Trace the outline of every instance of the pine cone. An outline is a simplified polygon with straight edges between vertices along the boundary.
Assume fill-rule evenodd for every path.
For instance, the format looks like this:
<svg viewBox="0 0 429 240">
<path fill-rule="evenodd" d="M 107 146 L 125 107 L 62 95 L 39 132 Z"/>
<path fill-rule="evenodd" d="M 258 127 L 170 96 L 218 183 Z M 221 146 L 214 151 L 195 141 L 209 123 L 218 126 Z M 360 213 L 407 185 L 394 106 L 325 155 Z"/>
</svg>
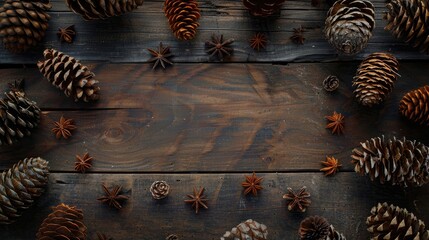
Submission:
<svg viewBox="0 0 429 240">
<path fill-rule="evenodd" d="M 42 194 L 48 182 L 48 177 L 49 173 L 48 162 L 40 158 L 27 158 L 21 161 L 20 161 L 11 168 L 1 174 L 0 183 L 0 224 L 8 224 L 14 222 L 17 218 L 21 216 L 23 210 L 28 208 L 33 204 L 34 200 Z"/>
<path fill-rule="evenodd" d="M 243 0 L 243 3 L 245 7 L 249 10 L 250 14 L 257 17 L 267 17 L 272 15 L 280 11 L 282 4 L 286 1 L 284 0 Z"/>
<path fill-rule="evenodd" d="M 415 48 L 418 48 L 422 52 L 429 54 L 429 41 L 426 40 L 429 36 L 428 5 L 428 1 L 416 0 L 387 0 L 386 6 L 389 11 L 385 13 L 384 18 L 388 22 L 385 29 L 391 32 L 396 38 L 404 40 L 406 43 L 411 45 Z"/>
<path fill-rule="evenodd" d="M 322 217 L 318 216 L 310 216 L 305 219 L 301 222 L 299 230 L 299 234 L 302 240 L 325 240 L 329 234 L 330 232 L 330 226 L 326 219 Z"/>
<path fill-rule="evenodd" d="M 230 231 L 227 231 L 221 238 L 221 240 L 264 240 L 268 239 L 267 237 L 268 233 L 267 228 L 264 224 L 259 223 L 251 219 L 249 219 L 244 222 L 241 223 L 235 227 Z"/>
<path fill-rule="evenodd" d="M 329 229 L 329 233 L 327 237 L 326 236 L 326 240 L 346 240 L 345 236 L 337 231 L 336 231 L 332 225 L 330 225 Z"/>
<path fill-rule="evenodd" d="M 164 181 L 154 181 L 150 188 L 150 191 L 154 199 L 158 199 L 157 200 L 165 198 L 168 196 L 170 190 L 170 186 Z"/>
<path fill-rule="evenodd" d="M 73 97 L 75 101 L 83 100 L 84 102 L 99 100 L 99 92 L 98 81 L 94 79 L 94 74 L 89 69 L 74 58 L 56 50 L 52 49 L 45 49 L 44 54 L 45 60 L 37 62 L 37 65 L 40 71 L 51 83 L 64 92 L 67 97 Z"/>
<path fill-rule="evenodd" d="M 5 0 L 4 4 L 0 9 L 0 36 L 3 40 L 4 47 L 13 53 L 21 53 L 26 51 L 30 48 L 36 46 L 43 38 L 47 29 L 50 18 L 46 11 L 52 7 L 48 0 Z"/>
<path fill-rule="evenodd" d="M 118 16 L 134 10 L 143 4 L 143 0 L 111 0 L 107 1 L 97 0 L 66 0 L 67 5 L 73 12 L 82 16 L 85 20 L 104 19 L 115 16 Z"/>
<path fill-rule="evenodd" d="M 368 227 L 367 229 L 371 235 L 371 240 L 398 239 L 416 239 L 425 240 L 429 239 L 429 231 L 425 229 L 425 224 L 421 220 L 417 219 L 413 213 L 409 213 L 406 209 L 403 209 L 393 205 L 389 206 L 386 202 L 382 204 L 380 203 L 371 209 L 371 215 L 367 219 L 366 223 Z"/>
<path fill-rule="evenodd" d="M 200 17 L 200 11 L 198 7 L 198 3 L 194 0 L 166 0 L 164 4 L 164 10 L 165 14 L 168 19 L 170 26 L 171 30 L 173 31 L 176 38 L 182 40 L 190 40 L 194 38 L 196 34 L 197 29 L 199 25 L 198 21 Z"/>
<path fill-rule="evenodd" d="M 323 83 L 322 83 L 325 90 L 329 92 L 335 91 L 339 86 L 339 81 L 338 77 L 331 75 L 328 76 L 328 77 L 324 79 Z"/>
<path fill-rule="evenodd" d="M 354 92 L 355 96 L 362 105 L 370 107 L 379 104 L 385 100 L 393 88 L 398 75 L 399 62 L 397 60 L 393 55 L 386 53 L 372 53 L 362 61 L 353 80 L 353 85 L 355 88 Z"/>
<path fill-rule="evenodd" d="M 8 144 L 11 145 L 21 138 L 31 135 L 31 131 L 37 127 L 40 121 L 40 110 L 36 104 L 36 103 L 26 98 L 24 92 L 12 90 L 5 94 L 5 98 L 0 100 L 0 145 Z"/>
<path fill-rule="evenodd" d="M 62 203 L 57 206 L 52 208 L 53 212 L 47 216 L 47 217 L 42 223 L 36 235 L 36 240 L 49 240 L 62 239 L 85 240 L 86 238 L 86 234 L 87 228 L 83 222 L 83 215 L 82 211 L 73 206 L 69 206 Z"/>
<path fill-rule="evenodd" d="M 399 112 L 404 116 L 410 120 L 421 125 L 429 126 L 429 86 L 427 85 L 417 89 L 409 92 L 404 96 L 400 102 L 399 108 Z"/>
<path fill-rule="evenodd" d="M 368 175 L 373 182 L 377 178 L 383 185 L 386 181 L 393 185 L 408 186 L 421 186 L 429 182 L 429 148 L 421 143 L 414 141 L 406 140 L 405 137 L 401 140 L 395 138 L 387 140 L 383 137 L 373 138 L 363 143 L 360 143 L 362 149 L 353 148 L 352 161 L 355 165 L 355 172 Z"/>
<path fill-rule="evenodd" d="M 359 52 L 365 48 L 372 34 L 375 24 L 375 13 L 373 4 L 367 0 L 337 0 L 330 9 L 325 23 L 325 29 L 324 29 L 326 37 L 330 43 L 332 45 L 340 52 L 351 55 Z"/>
</svg>

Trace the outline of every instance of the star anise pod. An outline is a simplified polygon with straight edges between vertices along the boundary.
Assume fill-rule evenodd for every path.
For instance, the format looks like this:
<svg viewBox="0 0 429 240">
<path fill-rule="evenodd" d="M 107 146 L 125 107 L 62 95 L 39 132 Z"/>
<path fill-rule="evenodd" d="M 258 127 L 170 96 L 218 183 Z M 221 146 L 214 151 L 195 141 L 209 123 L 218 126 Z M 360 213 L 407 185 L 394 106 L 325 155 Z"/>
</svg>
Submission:
<svg viewBox="0 0 429 240">
<path fill-rule="evenodd" d="M 116 186 L 110 191 L 103 183 L 102 187 L 106 195 L 97 199 L 98 200 L 109 205 L 110 207 L 114 207 L 117 209 L 121 209 L 122 207 L 121 202 L 128 200 L 130 198 L 127 196 L 119 194 L 121 193 L 122 186 Z"/>
<path fill-rule="evenodd" d="M 289 38 L 296 44 L 304 44 L 305 39 L 303 35 L 303 34 L 305 31 L 303 27 L 301 26 L 298 28 L 293 28 L 293 35 Z"/>
<path fill-rule="evenodd" d="M 333 157 L 328 157 L 327 155 L 326 160 L 321 162 L 324 167 L 319 170 L 325 172 L 325 174 L 326 176 L 333 175 L 337 172 L 342 165 L 341 165 L 337 159 Z"/>
<path fill-rule="evenodd" d="M 78 155 L 76 155 L 75 170 L 84 173 L 88 169 L 92 167 L 91 162 L 93 159 L 93 158 L 89 156 L 89 153 L 85 153 L 82 157 Z"/>
<path fill-rule="evenodd" d="M 210 54 L 210 58 L 214 57 L 212 56 L 217 56 L 218 60 L 222 61 L 225 56 L 231 56 L 234 49 L 228 46 L 233 43 L 235 39 L 231 39 L 225 40 L 224 39 L 223 35 L 217 35 L 213 34 L 211 38 L 211 41 L 207 41 L 205 44 L 207 49 L 206 53 Z"/>
<path fill-rule="evenodd" d="M 165 47 L 163 46 L 162 42 L 160 42 L 158 50 L 150 49 L 149 48 L 147 49 L 150 53 L 152 56 L 153 57 L 149 59 L 148 62 L 154 62 L 152 70 L 160 66 L 164 69 L 166 68 L 166 64 L 174 65 L 172 64 L 174 63 L 167 58 L 173 57 L 173 55 L 171 53 L 170 48 L 169 46 Z"/>
<path fill-rule="evenodd" d="M 68 139 L 72 135 L 71 131 L 76 129 L 73 119 L 67 119 L 62 116 L 61 116 L 60 120 L 56 122 L 54 122 L 55 127 L 53 128 L 52 129 L 52 133 L 53 131 L 57 139 L 60 139 L 62 136 L 64 139 Z"/>
<path fill-rule="evenodd" d="M 250 40 L 250 46 L 255 50 L 260 51 L 260 49 L 265 49 L 267 41 L 266 35 L 262 33 L 256 33 Z"/>
<path fill-rule="evenodd" d="M 329 123 L 326 126 L 327 129 L 331 129 L 333 135 L 334 134 L 342 134 L 344 130 L 344 116 L 340 113 L 338 113 L 334 111 L 334 113 L 330 116 L 325 116 Z"/>
<path fill-rule="evenodd" d="M 62 42 L 72 43 L 76 34 L 76 33 L 74 25 L 72 25 L 66 28 L 59 28 L 57 34 L 57 35 L 60 39 L 61 43 Z"/>
<path fill-rule="evenodd" d="M 97 236 L 98 240 L 113 240 L 113 238 L 109 237 L 106 235 L 102 233 L 98 233 L 97 231 Z"/>
<path fill-rule="evenodd" d="M 253 174 L 250 176 L 245 176 L 246 180 L 245 182 L 242 182 L 242 186 L 245 188 L 244 193 L 246 195 L 250 193 L 251 191 L 254 196 L 257 196 L 257 191 L 258 191 L 264 188 L 260 185 L 263 179 L 262 177 L 257 177 L 254 171 Z"/>
<path fill-rule="evenodd" d="M 24 79 L 19 79 L 21 80 L 15 80 L 14 82 L 10 82 L 9 81 L 8 86 L 10 90 L 10 91 L 14 92 L 23 93 L 20 95 L 24 96 L 25 95 L 24 92 L 24 81 L 25 83 Z"/>
<path fill-rule="evenodd" d="M 203 195 L 205 189 L 200 187 L 200 188 L 197 192 L 197 190 L 194 186 L 193 193 L 194 194 L 190 194 L 186 195 L 191 199 L 185 200 L 185 204 L 186 203 L 192 204 L 192 207 L 195 208 L 195 211 L 197 215 L 201 206 L 205 208 L 206 209 L 208 209 L 207 202 L 208 200 L 205 195 Z"/>
<path fill-rule="evenodd" d="M 305 212 L 307 207 L 310 206 L 311 202 L 310 198 L 310 194 L 311 193 L 307 192 L 305 185 L 297 192 L 293 191 L 292 188 L 286 188 L 288 189 L 288 193 L 283 195 L 283 199 L 289 200 L 288 201 L 288 210 L 290 211 L 294 210 L 298 210 L 302 212 Z"/>
</svg>

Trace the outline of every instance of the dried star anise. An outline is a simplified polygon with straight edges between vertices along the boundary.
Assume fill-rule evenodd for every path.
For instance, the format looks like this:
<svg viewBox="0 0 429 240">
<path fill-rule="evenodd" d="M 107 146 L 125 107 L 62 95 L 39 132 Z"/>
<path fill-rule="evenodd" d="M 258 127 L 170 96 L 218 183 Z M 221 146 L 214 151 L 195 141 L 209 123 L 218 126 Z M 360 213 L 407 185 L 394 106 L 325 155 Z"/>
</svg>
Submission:
<svg viewBox="0 0 429 240">
<path fill-rule="evenodd" d="M 73 119 L 67 119 L 62 116 L 61 116 L 60 120 L 56 122 L 54 122 L 55 127 L 51 130 L 53 131 L 57 139 L 60 139 L 62 136 L 64 139 L 68 139 L 72 135 L 71 131 L 75 129 L 76 129 L 76 127 L 73 122 Z"/>
<path fill-rule="evenodd" d="M 302 212 L 305 212 L 307 207 L 310 206 L 311 202 L 310 198 L 310 194 L 311 193 L 307 192 L 305 185 L 298 192 L 294 192 L 291 187 L 286 189 L 288 189 L 288 193 L 283 195 L 283 198 L 289 201 L 288 204 L 288 210 L 290 211 L 294 210 L 298 210 Z"/>
<path fill-rule="evenodd" d="M 92 167 L 91 162 L 93 159 L 93 158 L 89 156 L 89 153 L 85 153 L 82 157 L 78 155 L 76 155 L 75 170 L 84 173 L 88 169 Z"/>
<path fill-rule="evenodd" d="M 327 155 L 326 160 L 321 162 L 324 167 L 319 170 L 325 172 L 325 174 L 326 176 L 333 175 L 337 172 L 342 165 L 341 165 L 337 159 L 333 157 L 328 157 Z"/>
<path fill-rule="evenodd" d="M 110 237 L 109 237 L 106 235 L 102 233 L 98 233 L 97 231 L 97 236 L 98 240 L 114 240 Z"/>
<path fill-rule="evenodd" d="M 74 26 L 75 25 L 72 25 L 66 28 L 59 28 L 57 34 L 61 41 L 62 42 L 72 43 L 76 34 L 76 32 Z"/>
<path fill-rule="evenodd" d="M 110 191 L 103 183 L 102 187 L 106 195 L 97 199 L 98 200 L 104 203 L 107 203 L 110 207 L 114 207 L 117 209 L 121 209 L 122 207 L 121 202 L 128 200 L 130 198 L 127 196 L 119 194 L 121 193 L 122 186 L 116 186 Z"/>
<path fill-rule="evenodd" d="M 154 62 L 152 70 L 153 69 L 154 69 L 159 66 L 160 66 L 164 69 L 166 68 L 166 64 L 174 65 L 172 64 L 174 63 L 167 58 L 173 57 L 173 55 L 171 53 L 170 48 L 169 46 L 165 47 L 163 46 L 162 42 L 160 42 L 158 50 L 150 49 L 149 48 L 147 49 L 150 53 L 152 56 L 153 57 L 149 59 L 148 62 Z"/>
<path fill-rule="evenodd" d="M 303 34 L 305 31 L 303 27 L 301 26 L 298 28 L 293 28 L 293 34 L 290 38 L 294 43 L 299 44 L 304 44 L 305 39 L 303 35 Z"/>
<path fill-rule="evenodd" d="M 253 174 L 250 176 L 245 176 L 246 180 L 245 182 L 242 182 L 242 186 L 245 188 L 244 193 L 246 195 L 250 193 L 251 191 L 254 196 L 257 196 L 257 191 L 258 191 L 264 188 L 260 185 L 263 179 L 262 177 L 257 177 L 254 171 Z"/>
<path fill-rule="evenodd" d="M 200 187 L 200 188 L 197 192 L 197 190 L 194 186 L 193 193 L 194 194 L 190 194 L 186 195 L 191 199 L 185 200 L 185 204 L 186 203 L 192 204 L 192 207 L 195 208 L 195 211 L 197 215 L 201 206 L 205 208 L 206 209 L 208 209 L 207 202 L 208 200 L 205 195 L 203 195 L 205 189 Z"/>
<path fill-rule="evenodd" d="M 228 46 L 233 43 L 235 39 L 231 39 L 225 40 L 224 39 L 223 35 L 217 35 L 213 34 L 211 38 L 211 41 L 207 41 L 205 44 L 207 49 L 206 53 L 210 54 L 210 58 L 214 57 L 212 56 L 217 56 L 218 60 L 222 61 L 225 56 L 231 56 L 234 49 Z"/>
<path fill-rule="evenodd" d="M 267 41 L 266 35 L 262 33 L 256 33 L 250 40 L 250 46 L 254 49 L 258 51 L 260 51 L 260 49 L 265 49 Z"/>
<path fill-rule="evenodd" d="M 10 82 L 9 81 L 8 86 L 10 90 L 10 91 L 15 92 L 22 93 L 22 95 L 26 95 L 24 93 L 24 81 L 25 83 L 24 79 L 19 79 L 21 80 L 15 80 L 14 82 Z"/>
<path fill-rule="evenodd" d="M 326 126 L 327 129 L 331 129 L 333 135 L 334 134 L 342 134 L 344 130 L 344 116 L 340 113 L 338 113 L 334 111 L 333 115 L 329 116 L 325 116 L 329 123 Z"/>
</svg>

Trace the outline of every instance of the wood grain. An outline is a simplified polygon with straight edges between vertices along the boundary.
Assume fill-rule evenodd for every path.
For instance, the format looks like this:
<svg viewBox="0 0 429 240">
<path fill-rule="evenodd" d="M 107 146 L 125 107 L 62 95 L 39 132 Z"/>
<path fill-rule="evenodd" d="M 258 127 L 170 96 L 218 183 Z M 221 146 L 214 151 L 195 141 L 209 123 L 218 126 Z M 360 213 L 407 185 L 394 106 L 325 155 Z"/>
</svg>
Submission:
<svg viewBox="0 0 429 240">
<path fill-rule="evenodd" d="M 143 6 L 135 12 L 123 16 L 101 21 L 86 22 L 79 16 L 69 11 L 63 0 L 53 0 L 52 17 L 45 41 L 40 47 L 24 55 L 14 55 L 1 48 L 0 53 L 0 63 L 7 64 L 34 64 L 40 58 L 44 48 L 56 48 L 84 61 L 133 62 L 145 62 L 150 58 L 146 48 L 155 48 L 161 41 L 171 46 L 175 57 L 172 61 L 189 63 L 204 62 L 209 61 L 208 56 L 204 51 L 204 42 L 209 39 L 212 33 L 222 33 L 228 38 L 234 38 L 234 56 L 225 62 L 298 62 L 321 61 L 348 61 L 361 58 L 375 51 L 390 51 L 402 59 L 428 59 L 428 55 L 422 54 L 392 37 L 390 33 L 383 30 L 386 23 L 381 19 L 385 9 L 383 0 L 373 0 L 376 7 L 376 26 L 374 33 L 366 50 L 354 57 L 348 57 L 338 56 L 324 38 L 323 30 L 327 7 L 323 6 L 319 8 L 310 6 L 310 0 L 292 0 L 286 2 L 278 18 L 259 19 L 251 18 L 240 1 L 226 0 L 204 0 L 200 1 L 202 13 L 198 35 L 194 41 L 188 42 L 177 41 L 171 32 L 162 10 L 163 1 L 146 1 Z M 70 45 L 60 43 L 56 36 L 57 28 L 75 24 L 78 33 L 75 43 Z M 257 30 L 268 34 L 269 42 L 266 51 L 256 52 L 251 49 L 248 42 Z M 304 34 L 307 42 L 303 45 L 295 45 L 289 39 L 292 34 L 293 29 L 302 25 L 308 31 Z"/>
<path fill-rule="evenodd" d="M 365 221 L 372 206 L 385 201 L 406 208 L 427 223 L 429 219 L 429 205 L 426 199 L 429 193 L 428 186 L 418 189 L 404 191 L 400 189 L 372 184 L 366 179 L 351 173 L 341 173 L 332 178 L 327 178 L 319 174 L 309 173 L 272 173 L 260 174 L 264 179 L 259 197 L 243 197 L 241 183 L 244 179 L 244 174 L 152 174 L 148 175 L 134 174 L 51 174 L 48 190 L 36 203 L 17 223 L 7 226 L 0 226 L 0 239 L 32 240 L 41 222 L 50 212 L 50 207 L 62 202 L 77 206 L 84 210 L 84 220 L 88 226 L 90 239 L 95 239 L 95 232 L 99 231 L 110 235 L 116 240 L 140 239 L 161 240 L 171 233 L 179 235 L 180 239 L 219 239 L 222 234 L 242 221 L 251 218 L 268 225 L 269 239 L 298 239 L 297 235 L 299 224 L 305 217 L 313 215 L 322 215 L 349 239 L 356 240 L 369 239 L 366 229 Z M 297 188 L 306 185 L 311 195 L 312 204 L 304 214 L 287 212 L 286 203 L 282 198 L 288 187 Z M 102 196 L 101 183 L 109 185 L 121 184 L 130 198 L 122 210 L 117 211 L 97 202 L 96 198 Z M 197 216 L 190 207 L 184 203 L 185 195 L 191 193 L 194 186 L 204 186 L 209 200 L 209 209 L 201 211 Z M 167 199 L 157 202 L 151 198 L 149 191 L 150 184 L 156 180 L 165 180 L 171 185 L 172 191 Z"/>
</svg>

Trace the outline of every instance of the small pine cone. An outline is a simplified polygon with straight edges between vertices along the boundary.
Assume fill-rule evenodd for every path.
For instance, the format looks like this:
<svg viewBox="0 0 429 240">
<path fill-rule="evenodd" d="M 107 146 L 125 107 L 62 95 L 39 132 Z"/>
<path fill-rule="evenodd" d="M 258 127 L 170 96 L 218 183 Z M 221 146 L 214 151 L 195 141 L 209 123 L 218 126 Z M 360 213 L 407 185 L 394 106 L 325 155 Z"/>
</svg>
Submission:
<svg viewBox="0 0 429 240">
<path fill-rule="evenodd" d="M 393 89 L 396 80 L 398 75 L 399 62 L 397 60 L 393 55 L 386 53 L 372 53 L 362 61 L 353 80 L 353 85 L 355 88 L 354 93 L 356 98 L 362 105 L 370 107 L 382 103 Z"/>
<path fill-rule="evenodd" d="M 6 0 L 4 4 L 0 9 L 0 36 L 3 40 L 4 47 L 13 53 L 22 53 L 26 51 L 30 48 L 36 46 L 44 37 L 49 24 L 50 16 L 47 12 L 52 6 L 49 2 L 49 0 Z"/>
<path fill-rule="evenodd" d="M 326 240 L 346 240 L 345 236 L 337 231 L 336 231 L 332 225 L 330 225 L 329 229 L 329 233 L 327 237 L 326 236 Z"/>
<path fill-rule="evenodd" d="M 421 125 L 429 126 L 429 86 L 427 85 L 418 89 L 411 91 L 404 95 L 400 103 L 399 108 L 399 112 L 404 116 L 410 120 Z"/>
<path fill-rule="evenodd" d="M 40 158 L 27 158 L 21 161 L 20 161 L 11 168 L 1 174 L 0 181 L 0 224 L 9 224 L 15 221 L 22 213 L 22 211 L 28 208 L 33 204 L 34 200 L 42 194 L 48 182 L 48 177 L 49 173 L 48 162 Z"/>
<path fill-rule="evenodd" d="M 73 12 L 82 16 L 86 20 L 105 19 L 111 17 L 118 16 L 132 11 L 136 9 L 143 4 L 143 0 L 112 0 L 108 1 L 84 0 L 66 0 L 67 5 Z"/>
<path fill-rule="evenodd" d="M 182 40 L 191 40 L 195 38 L 197 29 L 199 25 L 198 21 L 200 17 L 200 9 L 198 8 L 198 4 L 196 0 L 165 0 L 164 6 L 164 10 L 165 14 L 168 19 L 170 27 L 174 34 L 177 39 Z"/>
<path fill-rule="evenodd" d="M 170 186 L 164 181 L 154 181 L 150 188 L 151 195 L 152 193 L 153 198 L 159 200 L 167 197 L 170 191 Z"/>
<path fill-rule="evenodd" d="M 243 3 L 245 7 L 249 10 L 250 14 L 257 17 L 267 17 L 272 15 L 280 11 L 282 4 L 286 1 L 284 0 L 243 0 Z"/>
<path fill-rule="evenodd" d="M 427 40 L 429 37 L 429 30 L 428 14 L 429 12 L 428 1 L 418 0 L 387 0 L 386 8 L 388 9 L 383 18 L 388 22 L 384 30 L 390 31 L 396 38 L 401 39 L 415 48 L 418 48 L 422 52 L 429 54 L 429 41 Z"/>
<path fill-rule="evenodd" d="M 328 236 L 330 232 L 330 226 L 328 222 L 325 218 L 318 216 L 310 216 L 303 220 L 300 225 L 299 232 L 300 238 L 303 240 L 325 240 Z"/>
<path fill-rule="evenodd" d="M 375 13 L 373 4 L 367 0 L 337 0 L 330 9 L 325 23 L 325 27 L 324 31 L 327 39 L 339 52 L 350 55 L 356 54 L 365 48 L 372 34 L 375 24 Z"/>
<path fill-rule="evenodd" d="M 416 217 L 413 213 L 409 213 L 407 210 L 393 205 L 389 206 L 386 202 L 382 204 L 380 203 L 371 209 L 371 215 L 367 218 L 366 223 L 368 227 L 367 229 L 371 235 L 371 240 L 398 239 L 404 239 L 425 240 L 429 239 L 429 231 L 425 230 L 425 226 L 424 222 L 416 218 Z"/>
<path fill-rule="evenodd" d="M 24 92 L 15 91 L 11 91 L 5 94 L 6 95 L 4 99 L 0 99 L 0 145 L 6 144 L 11 145 L 17 141 L 25 136 L 31 135 L 31 131 L 37 127 L 40 121 L 40 112 L 41 112 L 36 103 L 26 98 Z"/>
<path fill-rule="evenodd" d="M 329 92 L 335 91 L 339 86 L 339 81 L 338 77 L 331 75 L 328 76 L 328 77 L 324 79 L 323 84 L 324 89 Z"/>
<path fill-rule="evenodd" d="M 227 231 L 221 238 L 221 240 L 266 240 L 268 235 L 267 227 L 263 224 L 257 222 L 251 219 L 249 219 L 244 222 L 241 223 L 235 227 L 230 231 Z"/>
<path fill-rule="evenodd" d="M 429 148 L 420 142 L 406 140 L 405 137 L 401 140 L 394 138 L 385 141 L 384 136 L 368 140 L 360 144 L 362 149 L 355 148 L 352 152 L 352 161 L 355 165 L 355 172 L 368 175 L 373 182 L 376 178 L 383 184 L 389 181 L 392 185 L 409 186 L 421 186 L 429 182 Z"/>
<path fill-rule="evenodd" d="M 57 206 L 52 208 L 53 212 L 47 216 L 47 217 L 42 223 L 36 235 L 36 240 L 49 240 L 61 239 L 86 240 L 86 234 L 87 228 L 83 222 L 83 212 L 75 207 L 71 206 L 62 203 Z"/>
<path fill-rule="evenodd" d="M 37 62 L 37 65 L 41 73 L 55 86 L 64 92 L 67 97 L 72 97 L 76 102 L 82 100 L 86 102 L 91 101 L 99 100 L 99 92 L 98 81 L 94 79 L 94 74 L 89 69 L 74 58 L 56 50 L 52 49 L 45 49 L 44 54 L 45 60 Z"/>
</svg>

